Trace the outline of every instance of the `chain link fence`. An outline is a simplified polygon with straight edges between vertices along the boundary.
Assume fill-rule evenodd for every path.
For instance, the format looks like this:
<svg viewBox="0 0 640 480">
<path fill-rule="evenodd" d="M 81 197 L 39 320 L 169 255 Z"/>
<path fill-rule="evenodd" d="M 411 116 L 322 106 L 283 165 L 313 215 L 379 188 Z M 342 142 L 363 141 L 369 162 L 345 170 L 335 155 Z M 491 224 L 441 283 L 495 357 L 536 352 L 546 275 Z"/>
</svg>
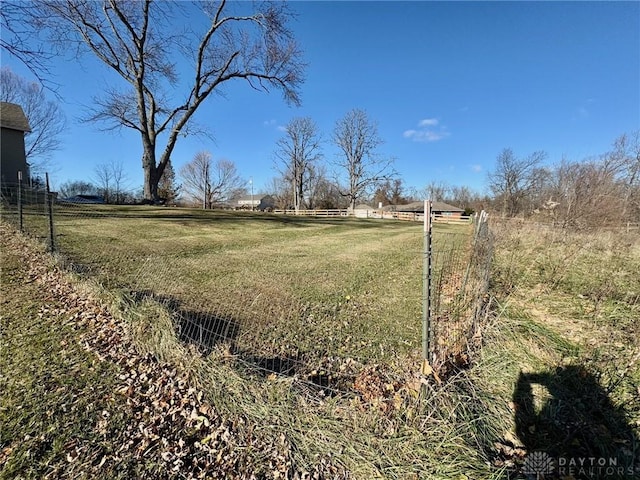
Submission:
<svg viewBox="0 0 640 480">
<path fill-rule="evenodd" d="M 427 240 L 432 236 L 433 222 L 426 222 L 425 233 L 425 263 L 423 278 L 426 298 L 423 307 L 423 357 L 438 376 L 445 376 L 451 372 L 469 365 L 471 354 L 481 345 L 481 331 L 482 323 L 489 313 L 489 286 L 491 262 L 493 254 L 494 239 L 489 227 L 488 216 L 484 211 L 474 217 L 473 230 L 462 232 L 445 232 L 438 234 L 432 241 Z"/>
<path fill-rule="evenodd" d="M 48 210 L 50 196 L 48 195 L 45 187 L 37 188 L 24 186 L 18 183 L 3 183 L 1 188 L 2 206 L 1 214 L 3 220 L 14 225 L 19 230 L 28 235 L 36 238 L 44 243 L 47 243 L 50 250 L 52 249 L 51 241 L 52 235 L 50 221 L 52 218 Z"/>
<path fill-rule="evenodd" d="M 2 219 L 47 244 L 70 270 L 94 278 L 110 290 L 121 292 L 125 299 L 148 313 L 150 329 L 164 322 L 169 330 L 198 353 L 260 375 L 283 374 L 319 388 L 325 393 L 355 391 L 365 398 L 392 395 L 396 384 L 417 366 L 421 337 L 423 235 L 417 224 L 373 220 L 296 218 L 253 213 L 219 212 L 148 206 L 120 206 L 63 201 L 43 190 L 15 186 L 2 189 Z M 485 216 L 472 225 L 436 226 L 433 234 L 429 344 L 428 361 L 441 378 L 453 369 L 467 365 L 486 309 L 492 239 Z"/>
</svg>

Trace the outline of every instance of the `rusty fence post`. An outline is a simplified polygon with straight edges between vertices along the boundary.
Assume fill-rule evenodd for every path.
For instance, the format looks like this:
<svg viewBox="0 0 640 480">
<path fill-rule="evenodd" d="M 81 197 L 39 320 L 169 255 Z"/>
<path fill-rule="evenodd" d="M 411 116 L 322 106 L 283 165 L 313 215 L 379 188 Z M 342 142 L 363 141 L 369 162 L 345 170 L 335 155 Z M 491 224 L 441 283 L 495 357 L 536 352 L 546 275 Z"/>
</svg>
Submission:
<svg viewBox="0 0 640 480">
<path fill-rule="evenodd" d="M 49 234 L 49 248 L 52 253 L 55 252 L 54 231 L 53 208 L 52 195 L 50 190 L 50 186 L 48 173 L 45 173 L 46 185 L 46 195 L 45 202 L 46 200 L 48 218 Z"/>
</svg>

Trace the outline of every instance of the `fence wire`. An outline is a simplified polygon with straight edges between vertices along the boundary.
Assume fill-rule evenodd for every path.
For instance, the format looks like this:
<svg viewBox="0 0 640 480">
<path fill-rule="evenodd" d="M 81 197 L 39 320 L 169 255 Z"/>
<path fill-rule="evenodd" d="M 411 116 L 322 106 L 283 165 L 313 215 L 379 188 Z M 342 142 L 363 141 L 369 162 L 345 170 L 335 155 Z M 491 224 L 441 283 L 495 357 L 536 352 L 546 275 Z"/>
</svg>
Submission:
<svg viewBox="0 0 640 480">
<path fill-rule="evenodd" d="M 31 236 L 36 238 L 44 243 L 48 242 L 49 234 L 49 218 L 47 214 L 47 191 L 43 188 L 31 188 L 23 186 L 20 189 L 18 183 L 12 184 L 3 183 L 1 191 L 2 204 L 2 209 L 0 213 L 3 220 L 14 225 L 18 229 Z"/>
<path fill-rule="evenodd" d="M 430 344 L 429 361 L 432 367 L 440 375 L 446 375 L 450 370 L 469 365 L 471 353 L 480 346 L 482 322 L 488 313 L 489 301 L 488 293 L 494 242 L 486 216 L 477 216 L 473 232 L 469 233 L 444 233 L 436 237 L 432 245 L 432 257 L 430 329 L 432 337 Z"/>
<path fill-rule="evenodd" d="M 96 279 L 108 288 L 118 290 L 141 307 L 160 308 L 169 316 L 175 336 L 211 359 L 227 362 L 260 375 L 286 375 L 328 394 L 354 391 L 366 398 L 394 394 L 388 387 L 416 365 L 421 341 L 421 283 L 422 232 L 417 225 L 397 226 L 387 221 L 357 220 L 375 228 L 362 228 L 362 232 L 340 231 L 346 219 L 283 218 L 265 214 L 222 214 L 173 208 L 53 202 L 53 219 L 56 254 L 74 271 Z M 433 247 L 434 262 L 432 364 L 442 375 L 453 366 L 465 364 L 486 305 L 492 241 L 487 222 L 435 231 Z M 35 238 L 49 244 L 47 191 L 22 187 L 20 206 L 15 189 L 3 189 L 1 217 Z M 254 232 L 238 225 L 258 221 L 267 230 Z"/>
</svg>

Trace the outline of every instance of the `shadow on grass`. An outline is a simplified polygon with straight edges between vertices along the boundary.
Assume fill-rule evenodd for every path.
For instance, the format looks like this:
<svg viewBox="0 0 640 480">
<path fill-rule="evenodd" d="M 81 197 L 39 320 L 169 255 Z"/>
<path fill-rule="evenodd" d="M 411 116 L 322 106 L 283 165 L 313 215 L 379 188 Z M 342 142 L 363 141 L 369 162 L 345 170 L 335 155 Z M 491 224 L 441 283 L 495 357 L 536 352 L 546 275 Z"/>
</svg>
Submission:
<svg viewBox="0 0 640 480">
<path fill-rule="evenodd" d="M 378 228 L 399 223 L 407 224 L 408 222 L 374 219 L 363 219 L 345 216 L 341 217 L 320 217 L 251 212 L 242 212 L 219 210 L 194 210 L 174 208 L 152 208 L 141 206 L 128 206 L 124 207 L 110 206 L 84 206 L 80 208 L 58 207 L 54 212 L 56 217 L 77 218 L 110 218 L 164 220 L 179 221 L 187 223 L 226 223 L 253 222 L 269 224 L 278 224 L 297 227 L 324 225 L 336 226 L 355 225 L 364 228 Z"/>
<path fill-rule="evenodd" d="M 181 342 L 195 346 L 205 356 L 211 354 L 218 345 L 225 345 L 230 355 L 238 361 L 238 365 L 248 367 L 251 372 L 265 378 L 271 374 L 276 374 L 291 377 L 295 376 L 322 390 L 327 389 L 322 395 L 334 395 L 337 384 L 329 374 L 310 367 L 304 355 L 299 354 L 295 356 L 265 356 L 257 355 L 244 346 L 239 346 L 239 340 L 242 328 L 241 322 L 229 316 L 217 315 L 207 312 L 201 312 L 187 308 L 178 300 L 168 296 L 158 295 L 150 291 L 142 291 L 131 294 L 136 303 L 148 298 L 160 304 L 170 312 L 174 320 L 174 326 L 177 337 Z"/>
<path fill-rule="evenodd" d="M 141 302 L 146 299 L 150 299 L 166 308 L 170 313 L 173 319 L 176 334 L 180 341 L 196 346 L 204 355 L 210 354 L 216 345 L 227 343 L 233 347 L 240 333 L 240 323 L 229 316 L 215 315 L 186 308 L 180 301 L 170 296 L 160 295 L 148 290 L 131 293 L 135 302 Z"/>
<path fill-rule="evenodd" d="M 612 403 L 608 395 L 594 375 L 581 366 L 567 366 L 544 372 L 519 375 L 513 395 L 513 402 L 516 410 L 515 417 L 516 432 L 527 452 L 523 472 L 530 474 L 552 474 L 546 478 L 635 478 L 634 467 L 640 466 L 640 442 L 632 427 L 627 423 L 623 410 Z M 536 471 L 532 463 L 533 458 L 553 460 L 553 472 Z M 524 472 L 528 468 L 534 471 Z"/>
</svg>

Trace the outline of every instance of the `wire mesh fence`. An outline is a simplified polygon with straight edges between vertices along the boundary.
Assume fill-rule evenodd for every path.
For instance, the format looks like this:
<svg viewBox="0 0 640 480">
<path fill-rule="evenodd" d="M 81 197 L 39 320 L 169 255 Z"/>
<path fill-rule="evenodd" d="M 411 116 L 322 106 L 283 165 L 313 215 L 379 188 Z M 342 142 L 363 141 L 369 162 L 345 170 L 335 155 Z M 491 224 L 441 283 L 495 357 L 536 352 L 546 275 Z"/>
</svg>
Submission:
<svg viewBox="0 0 640 480">
<path fill-rule="evenodd" d="M 15 190 L 3 190 L 2 218 L 54 248 L 60 259 L 77 273 L 91 276 L 137 305 L 169 317 L 173 334 L 203 355 L 263 375 L 282 374 L 329 392 L 357 391 L 365 397 L 392 394 L 394 379 L 415 368 L 420 353 L 422 293 L 422 231 L 416 224 L 342 218 L 317 219 L 242 212 L 218 212 L 147 206 L 120 206 L 57 201 L 44 190 L 22 188 L 20 200 Z M 432 250 L 433 262 L 431 351 L 429 361 L 440 374 L 465 363 L 486 304 L 492 242 L 486 219 L 473 225 L 436 226 Z"/>
<path fill-rule="evenodd" d="M 49 217 L 47 210 L 48 200 L 48 196 L 45 188 L 38 188 L 26 187 L 16 183 L 3 183 L 1 191 L 2 199 L 2 218 L 7 222 L 12 224 L 17 228 L 27 234 L 37 238 L 43 242 L 50 242 Z"/>
<path fill-rule="evenodd" d="M 487 215 L 483 212 L 475 218 L 472 232 L 450 232 L 438 235 L 431 247 L 432 263 L 431 283 L 429 287 L 431 298 L 429 316 L 431 337 L 428 361 L 439 375 L 445 375 L 453 369 L 467 366 L 470 361 L 470 354 L 480 346 L 482 321 L 489 312 L 489 286 L 491 262 L 493 254 L 493 237 L 490 230 Z"/>
</svg>

